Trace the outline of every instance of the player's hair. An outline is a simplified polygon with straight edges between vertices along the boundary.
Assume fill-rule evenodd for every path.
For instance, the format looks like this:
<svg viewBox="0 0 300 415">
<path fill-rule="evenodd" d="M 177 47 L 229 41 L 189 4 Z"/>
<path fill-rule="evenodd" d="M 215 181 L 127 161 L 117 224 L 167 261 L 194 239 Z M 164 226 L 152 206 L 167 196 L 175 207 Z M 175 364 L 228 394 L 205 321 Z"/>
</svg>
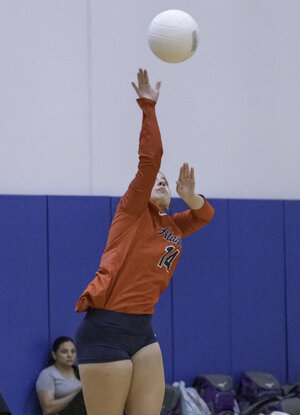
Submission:
<svg viewBox="0 0 300 415">
<path fill-rule="evenodd" d="M 162 171 L 157 172 L 164 176 L 165 180 L 166 179 L 167 181 L 166 176 Z"/>
</svg>

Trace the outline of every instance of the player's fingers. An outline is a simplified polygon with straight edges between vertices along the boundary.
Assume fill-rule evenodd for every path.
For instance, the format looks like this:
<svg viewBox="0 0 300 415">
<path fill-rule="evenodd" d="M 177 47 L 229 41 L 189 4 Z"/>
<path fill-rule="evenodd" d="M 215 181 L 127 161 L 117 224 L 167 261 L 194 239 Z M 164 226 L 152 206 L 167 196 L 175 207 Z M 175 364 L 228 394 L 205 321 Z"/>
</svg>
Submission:
<svg viewBox="0 0 300 415">
<path fill-rule="evenodd" d="M 144 70 L 144 74 L 142 75 L 144 75 L 144 79 L 145 83 L 149 84 L 149 79 L 148 75 L 147 70 Z"/>
<path fill-rule="evenodd" d="M 180 169 L 179 174 L 178 181 L 181 181 L 183 178 L 183 166 L 181 166 Z"/>
<path fill-rule="evenodd" d="M 140 70 L 137 75 L 138 80 L 138 84 L 140 88 L 143 82 L 141 70 Z"/>
<path fill-rule="evenodd" d="M 156 83 L 156 90 L 159 91 L 161 86 L 161 81 L 160 81 Z"/>
<path fill-rule="evenodd" d="M 134 82 L 131 82 L 132 85 L 138 95 L 139 95 L 138 88 L 135 84 Z"/>
<path fill-rule="evenodd" d="M 191 172 L 190 177 L 194 182 L 194 169 L 195 168 L 191 167 Z"/>
<path fill-rule="evenodd" d="M 188 162 L 187 164 L 187 177 L 190 178 L 191 173 L 190 168 Z"/>
<path fill-rule="evenodd" d="M 183 168 L 183 176 L 184 178 L 188 178 L 189 176 L 189 170 L 188 163 L 184 163 Z"/>
<path fill-rule="evenodd" d="M 143 69 L 141 68 L 140 67 L 138 75 L 140 84 L 143 85 L 145 84 L 144 73 Z"/>
</svg>

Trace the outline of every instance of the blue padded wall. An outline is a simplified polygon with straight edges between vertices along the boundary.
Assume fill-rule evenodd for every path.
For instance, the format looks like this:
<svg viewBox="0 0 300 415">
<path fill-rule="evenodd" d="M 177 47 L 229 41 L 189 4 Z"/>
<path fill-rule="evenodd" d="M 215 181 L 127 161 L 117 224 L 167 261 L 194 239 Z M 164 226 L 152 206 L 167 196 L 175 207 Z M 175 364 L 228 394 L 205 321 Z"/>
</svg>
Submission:
<svg viewBox="0 0 300 415">
<path fill-rule="evenodd" d="M 48 291 L 47 268 L 47 236 L 46 197 L 4 196 L 0 196 L 0 266 L 1 280 L 0 303 L 0 325 L 1 329 L 0 350 L 1 361 L 0 366 L 0 388 L 13 414 L 31 415 L 39 413 L 38 405 L 35 390 L 35 381 L 45 359 L 45 352 L 48 348 Z"/>
<path fill-rule="evenodd" d="M 48 205 L 49 239 L 49 285 L 50 307 L 50 336 L 52 342 L 57 336 L 66 335 L 73 337 L 80 321 L 85 313 L 75 313 L 75 306 L 78 298 L 87 285 L 94 277 L 99 265 L 102 253 L 105 248 L 108 234 L 110 215 L 110 200 L 106 197 L 49 197 Z"/>
<path fill-rule="evenodd" d="M 174 292 L 173 300 L 174 306 L 174 371 L 175 379 L 184 379 L 189 385 L 197 374 L 213 372 L 231 373 L 230 302 L 229 277 L 228 236 L 228 202 L 223 200 L 212 200 L 211 203 L 214 207 L 216 212 L 212 221 L 202 229 L 184 239 L 183 244 L 182 256 L 178 264 L 173 278 Z M 180 211 L 188 208 L 180 199 L 175 199 L 173 203 L 173 210 Z"/>
<path fill-rule="evenodd" d="M 283 220 L 284 216 L 283 205 L 281 201 L 233 200 L 229 202 L 230 234 L 230 263 L 231 285 L 232 321 L 232 347 L 233 373 L 236 377 L 243 370 L 257 370 L 270 372 L 277 376 L 281 382 L 286 380 L 286 343 L 285 296 L 284 238 L 284 231 Z"/>
<path fill-rule="evenodd" d="M 227 200 L 211 200 L 217 212 L 211 223 L 198 232 L 184 239 L 182 256 L 170 285 L 161 297 L 154 314 L 154 327 L 161 345 L 165 365 L 166 381 L 183 380 L 190 385 L 196 375 L 206 372 L 232 373 L 237 381 L 241 372 L 248 369 L 270 371 L 283 382 L 300 380 L 300 331 L 298 294 L 300 290 L 300 201 Z M 88 283 L 93 279 L 106 244 L 109 229 L 119 198 L 101 197 L 58 197 L 0 196 L 0 261 L 1 287 L 0 296 L 1 352 L 0 388 L 14 413 L 25 415 L 40 413 L 34 388 L 34 384 L 40 370 L 45 366 L 49 353 L 50 343 L 59 335 L 73 335 L 83 315 L 74 313 L 75 302 Z M 187 208 L 181 200 L 175 199 L 170 213 Z"/>
<path fill-rule="evenodd" d="M 288 379 L 290 383 L 299 382 L 300 378 L 300 356 L 299 352 L 300 348 L 300 319 L 299 315 L 300 303 L 299 299 L 300 287 L 300 201 L 290 201 L 285 203 L 286 248 L 286 268 L 287 290 L 287 311 L 288 333 L 287 339 L 288 349 Z"/>
<path fill-rule="evenodd" d="M 172 316 L 171 295 L 172 289 L 171 284 L 160 297 L 159 301 L 155 308 L 155 312 L 153 318 L 153 327 L 157 336 L 161 349 L 164 363 L 165 377 L 167 383 L 172 383 L 174 374 L 173 371 L 173 349 Z M 112 197 L 111 200 L 111 220 L 115 213 L 118 204 L 121 198 L 118 197 Z"/>
</svg>

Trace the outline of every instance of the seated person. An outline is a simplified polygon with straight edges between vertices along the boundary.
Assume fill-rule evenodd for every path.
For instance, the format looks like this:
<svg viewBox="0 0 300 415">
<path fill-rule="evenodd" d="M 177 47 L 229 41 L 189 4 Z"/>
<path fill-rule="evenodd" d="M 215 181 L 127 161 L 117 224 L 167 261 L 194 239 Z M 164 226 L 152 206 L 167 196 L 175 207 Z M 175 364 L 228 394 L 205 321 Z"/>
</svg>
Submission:
<svg viewBox="0 0 300 415">
<path fill-rule="evenodd" d="M 74 341 L 71 338 L 63 336 L 56 339 L 53 344 L 52 349 L 52 359 L 50 359 L 48 367 L 41 371 L 36 383 L 36 389 L 41 407 L 44 415 L 53 414 L 61 414 L 86 415 L 78 369 L 75 365 L 76 355 L 76 349 Z"/>
</svg>

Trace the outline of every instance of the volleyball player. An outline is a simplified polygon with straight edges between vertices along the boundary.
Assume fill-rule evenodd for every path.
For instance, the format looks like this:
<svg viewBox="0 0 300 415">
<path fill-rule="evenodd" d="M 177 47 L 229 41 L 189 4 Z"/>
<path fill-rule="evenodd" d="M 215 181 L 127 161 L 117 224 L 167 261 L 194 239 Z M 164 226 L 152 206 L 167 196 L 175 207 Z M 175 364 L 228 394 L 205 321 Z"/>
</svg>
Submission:
<svg viewBox="0 0 300 415">
<path fill-rule="evenodd" d="M 165 212 L 169 205 L 171 196 L 169 186 L 164 174 L 159 171 L 163 152 L 160 134 L 155 112 L 155 106 L 159 96 L 160 82 L 153 88 L 149 82 L 147 71 L 140 69 L 137 75 L 138 84 L 132 83 L 139 98 L 137 101 L 143 113 L 142 126 L 139 143 L 139 159 L 138 170 L 128 189 L 121 199 L 110 228 L 107 245 L 102 257 L 99 270 L 77 302 L 76 312 L 87 312 L 77 331 L 76 340 L 81 381 L 88 415 L 122 415 L 125 408 L 126 415 L 160 415 L 165 389 L 164 371 L 160 347 L 152 329 L 151 320 L 155 304 L 167 286 L 173 273 L 181 253 L 182 238 L 201 228 L 213 218 L 214 210 L 207 200 L 202 196 L 195 194 L 194 170 L 185 162 L 180 169 L 176 191 L 189 207 L 186 211 L 170 216 Z"/>
</svg>

